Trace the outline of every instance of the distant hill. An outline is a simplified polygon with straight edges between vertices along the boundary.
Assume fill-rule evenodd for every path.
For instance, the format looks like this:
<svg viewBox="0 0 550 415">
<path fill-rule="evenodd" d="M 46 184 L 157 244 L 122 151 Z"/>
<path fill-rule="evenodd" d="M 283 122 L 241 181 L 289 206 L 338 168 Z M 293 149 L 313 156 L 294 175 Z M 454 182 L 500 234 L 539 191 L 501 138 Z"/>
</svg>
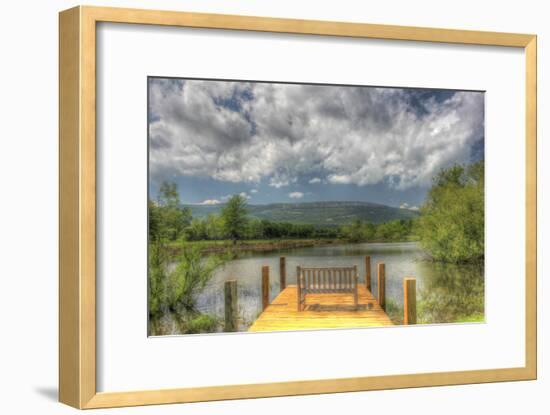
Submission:
<svg viewBox="0 0 550 415">
<path fill-rule="evenodd" d="M 418 214 L 416 211 L 367 202 L 353 202 L 339 201 L 337 202 L 315 202 L 293 203 L 278 203 L 258 205 L 248 205 L 249 216 L 259 219 L 266 219 L 274 221 L 327 226 L 332 225 L 342 225 L 357 219 L 374 223 L 380 223 L 392 220 L 415 218 Z M 190 208 L 194 217 L 202 218 L 212 213 L 219 213 L 224 204 L 216 205 L 183 205 Z"/>
</svg>

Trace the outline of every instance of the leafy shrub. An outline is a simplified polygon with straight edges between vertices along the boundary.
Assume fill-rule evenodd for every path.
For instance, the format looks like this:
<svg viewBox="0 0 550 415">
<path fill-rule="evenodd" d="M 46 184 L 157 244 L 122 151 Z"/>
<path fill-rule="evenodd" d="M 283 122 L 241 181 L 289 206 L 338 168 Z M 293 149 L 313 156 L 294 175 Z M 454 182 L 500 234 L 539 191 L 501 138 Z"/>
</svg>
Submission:
<svg viewBox="0 0 550 415">
<path fill-rule="evenodd" d="M 168 275 L 168 289 L 166 301 L 171 311 L 186 312 L 196 312 L 195 301 L 196 295 L 202 291 L 212 276 L 216 268 L 224 262 L 223 258 L 219 256 L 213 256 L 203 257 L 199 248 L 195 246 L 191 247 L 185 247 L 177 260 L 176 268 Z"/>
<path fill-rule="evenodd" d="M 434 184 L 429 192 L 427 201 L 421 209 L 421 215 L 417 222 L 416 232 L 420 238 L 421 244 L 434 260 L 455 263 L 479 261 L 483 260 L 484 254 L 484 163 L 482 161 L 468 166 L 457 165 L 441 171 L 434 179 Z"/>
<path fill-rule="evenodd" d="M 192 319 L 187 322 L 187 326 L 186 333 L 190 334 L 203 333 L 209 333 L 216 332 L 218 327 L 218 320 L 214 317 L 210 315 L 206 314 L 200 314 L 200 315 Z"/>
</svg>

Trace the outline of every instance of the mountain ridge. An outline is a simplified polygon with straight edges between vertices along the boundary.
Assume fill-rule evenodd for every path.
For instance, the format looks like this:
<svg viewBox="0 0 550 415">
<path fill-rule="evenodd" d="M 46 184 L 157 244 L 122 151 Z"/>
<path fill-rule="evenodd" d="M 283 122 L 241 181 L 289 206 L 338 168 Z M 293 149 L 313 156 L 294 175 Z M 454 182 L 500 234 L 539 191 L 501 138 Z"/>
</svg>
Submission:
<svg viewBox="0 0 550 415">
<path fill-rule="evenodd" d="M 357 219 L 373 223 L 380 223 L 394 220 L 411 219 L 419 215 L 417 211 L 393 207 L 377 203 L 356 201 L 322 201 L 320 202 L 282 202 L 263 204 L 247 204 L 248 215 L 261 220 L 265 219 L 273 221 L 306 224 L 321 226 L 340 226 Z M 225 203 L 213 205 L 184 204 L 181 206 L 190 208 L 194 217 L 202 218 L 214 213 L 218 214 Z"/>
</svg>

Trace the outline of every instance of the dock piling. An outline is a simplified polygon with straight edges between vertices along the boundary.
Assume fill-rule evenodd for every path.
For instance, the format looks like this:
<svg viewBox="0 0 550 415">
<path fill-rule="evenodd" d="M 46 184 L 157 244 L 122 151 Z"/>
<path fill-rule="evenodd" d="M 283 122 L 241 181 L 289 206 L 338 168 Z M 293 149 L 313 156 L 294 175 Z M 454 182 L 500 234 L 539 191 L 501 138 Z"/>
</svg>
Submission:
<svg viewBox="0 0 550 415">
<path fill-rule="evenodd" d="M 286 287 L 286 259 L 284 256 L 280 257 L 279 265 L 280 271 L 280 291 L 283 291 Z"/>
<path fill-rule="evenodd" d="M 378 301 L 380 306 L 384 311 L 386 310 L 385 297 L 385 264 L 383 263 L 378 263 Z"/>
<path fill-rule="evenodd" d="M 262 269 L 262 288 L 261 286 L 262 294 L 262 310 L 265 310 L 269 304 L 269 266 L 263 266 Z"/>
<path fill-rule="evenodd" d="M 406 325 L 413 324 L 417 324 L 416 295 L 416 278 L 404 278 L 403 282 L 404 292 L 404 324 Z"/>
<path fill-rule="evenodd" d="M 301 285 L 300 280 L 301 268 L 302 267 L 298 266 L 296 268 L 296 275 L 297 295 L 297 310 L 300 311 L 301 311 Z"/>
<path fill-rule="evenodd" d="M 366 286 L 367 290 L 372 291 L 371 288 L 371 260 L 370 256 L 365 256 L 365 263 L 366 275 L 365 273 Z"/>
<path fill-rule="evenodd" d="M 354 292 L 354 308 L 357 309 L 358 307 L 358 274 L 357 265 L 354 265 L 354 269 L 352 278 L 353 278 L 352 282 L 352 286 L 355 287 Z"/>
<path fill-rule="evenodd" d="M 229 280 L 224 282 L 225 304 L 225 321 L 224 332 L 234 332 L 238 330 L 237 317 L 238 311 L 237 288 L 237 280 Z"/>
</svg>

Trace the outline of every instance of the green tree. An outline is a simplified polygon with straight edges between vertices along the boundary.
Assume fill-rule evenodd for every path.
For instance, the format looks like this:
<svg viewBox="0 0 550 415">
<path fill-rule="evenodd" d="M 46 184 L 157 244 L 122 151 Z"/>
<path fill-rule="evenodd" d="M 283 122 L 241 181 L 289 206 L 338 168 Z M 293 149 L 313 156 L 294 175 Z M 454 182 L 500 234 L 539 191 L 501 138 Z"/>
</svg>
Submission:
<svg viewBox="0 0 550 415">
<path fill-rule="evenodd" d="M 350 242 L 356 243 L 361 242 L 365 240 L 363 229 L 363 222 L 359 219 L 355 219 L 351 224 L 343 226 L 342 231 L 343 237 Z"/>
<path fill-rule="evenodd" d="M 162 221 L 160 209 L 156 203 L 150 200 L 148 202 L 148 208 L 149 212 L 148 216 L 149 238 L 150 241 L 157 241 L 161 238 L 162 234 Z"/>
<path fill-rule="evenodd" d="M 205 221 L 198 218 L 193 218 L 189 225 L 185 230 L 185 235 L 187 240 L 191 241 L 195 241 L 204 240 L 208 239 L 206 223 Z"/>
<path fill-rule="evenodd" d="M 158 209 L 157 213 L 158 217 L 158 231 L 162 237 L 166 237 L 170 240 L 176 240 L 182 235 L 184 230 L 190 223 L 192 218 L 190 208 L 181 208 L 179 195 L 176 183 L 170 182 L 163 182 L 160 187 L 158 197 L 157 205 Z"/>
<path fill-rule="evenodd" d="M 481 161 L 470 166 L 456 165 L 441 171 L 434 179 L 433 185 L 429 192 L 426 203 L 422 207 L 416 230 L 422 245 L 435 260 L 454 263 L 480 261 L 484 258 L 484 163 Z"/>
<path fill-rule="evenodd" d="M 165 181 L 161 183 L 158 197 L 159 205 L 166 207 L 173 208 L 178 208 L 180 203 L 179 193 L 178 192 L 176 183 L 172 182 L 168 182 Z"/>
<path fill-rule="evenodd" d="M 232 239 L 234 244 L 245 235 L 247 226 L 247 206 L 246 199 L 240 195 L 233 195 L 228 201 L 221 211 L 221 217 L 223 221 L 224 229 L 227 236 Z"/>
<path fill-rule="evenodd" d="M 368 222 L 364 224 L 363 229 L 363 235 L 366 241 L 374 240 L 375 239 L 376 227 L 377 226 L 372 223 Z"/>
<path fill-rule="evenodd" d="M 219 215 L 213 214 L 209 214 L 205 219 L 205 224 L 207 239 L 212 240 L 218 240 L 223 239 L 224 233 L 223 222 Z"/>
<path fill-rule="evenodd" d="M 249 239 L 262 239 L 264 236 L 264 230 L 262 221 L 258 219 L 252 219 L 248 221 L 246 234 L 246 238 Z"/>
</svg>

